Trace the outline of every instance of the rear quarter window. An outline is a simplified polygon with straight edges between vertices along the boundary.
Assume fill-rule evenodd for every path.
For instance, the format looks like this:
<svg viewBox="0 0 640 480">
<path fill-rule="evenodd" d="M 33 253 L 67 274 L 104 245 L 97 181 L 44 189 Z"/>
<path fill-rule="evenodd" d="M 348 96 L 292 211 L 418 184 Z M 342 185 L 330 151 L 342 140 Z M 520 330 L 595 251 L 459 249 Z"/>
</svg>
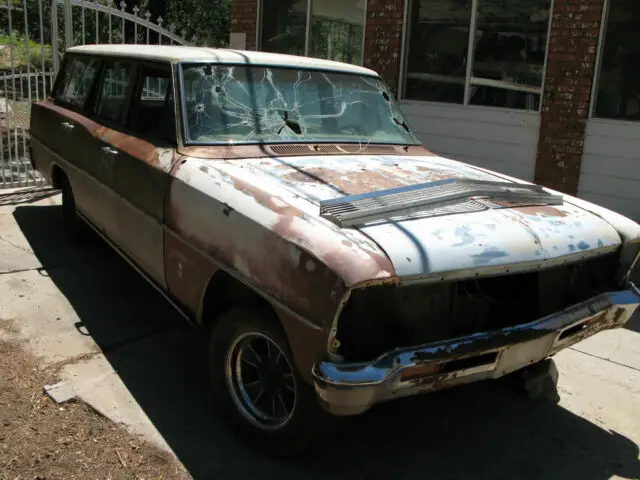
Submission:
<svg viewBox="0 0 640 480">
<path fill-rule="evenodd" d="M 80 108 L 84 106 L 90 93 L 92 85 L 97 73 L 99 64 L 97 59 L 86 57 L 78 57 L 69 59 L 63 71 L 59 88 L 56 97 L 56 101 L 68 104 Z"/>
</svg>

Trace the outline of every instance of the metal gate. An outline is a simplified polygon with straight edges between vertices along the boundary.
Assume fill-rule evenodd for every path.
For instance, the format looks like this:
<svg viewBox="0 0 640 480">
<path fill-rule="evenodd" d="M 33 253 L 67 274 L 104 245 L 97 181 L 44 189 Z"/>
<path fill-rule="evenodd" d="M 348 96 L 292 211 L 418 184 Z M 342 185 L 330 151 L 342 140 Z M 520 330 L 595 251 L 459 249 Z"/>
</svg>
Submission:
<svg viewBox="0 0 640 480">
<path fill-rule="evenodd" d="M 31 103 L 45 99 L 50 91 L 64 51 L 71 46 L 84 44 L 105 43 L 172 44 L 191 45 L 183 37 L 176 34 L 174 25 L 164 28 L 162 17 L 152 21 L 150 13 L 141 12 L 136 6 L 128 10 L 124 0 L 116 6 L 112 0 L 0 0 L 0 189 L 5 188 L 43 185 L 44 180 L 31 166 L 29 155 L 29 127 Z"/>
</svg>

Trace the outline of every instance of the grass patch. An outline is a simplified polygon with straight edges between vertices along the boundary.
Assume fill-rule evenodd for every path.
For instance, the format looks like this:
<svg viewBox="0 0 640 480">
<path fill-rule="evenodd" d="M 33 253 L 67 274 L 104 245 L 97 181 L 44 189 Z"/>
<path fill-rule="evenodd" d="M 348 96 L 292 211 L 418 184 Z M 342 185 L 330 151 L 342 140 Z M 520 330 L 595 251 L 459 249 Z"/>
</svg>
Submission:
<svg viewBox="0 0 640 480">
<path fill-rule="evenodd" d="M 14 70 L 27 70 L 27 63 L 31 70 L 42 70 L 43 52 L 45 69 L 51 68 L 52 49 L 50 45 L 43 45 L 30 38 L 28 44 L 25 37 L 14 34 L 12 39 L 8 34 L 0 35 L 0 47 L 5 47 L 0 50 L 0 70 L 11 70 L 11 53 L 13 49 L 13 66 Z M 27 59 L 27 44 L 28 46 L 29 54 Z"/>
</svg>

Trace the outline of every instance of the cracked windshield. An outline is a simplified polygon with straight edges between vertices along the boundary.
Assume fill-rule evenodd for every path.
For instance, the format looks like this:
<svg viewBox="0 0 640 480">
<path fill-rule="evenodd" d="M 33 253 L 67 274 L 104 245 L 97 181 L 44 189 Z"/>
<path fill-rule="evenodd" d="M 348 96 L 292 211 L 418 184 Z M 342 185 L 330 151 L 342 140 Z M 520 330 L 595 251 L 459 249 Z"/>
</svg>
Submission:
<svg viewBox="0 0 640 480">
<path fill-rule="evenodd" d="M 225 143 L 294 142 L 323 142 L 417 144 L 418 142 L 410 130 L 401 112 L 382 81 L 374 77 L 323 71 L 299 70 L 286 68 L 203 65 L 183 66 L 183 89 L 186 122 L 186 135 L 189 142 L 206 144 Z"/>
</svg>

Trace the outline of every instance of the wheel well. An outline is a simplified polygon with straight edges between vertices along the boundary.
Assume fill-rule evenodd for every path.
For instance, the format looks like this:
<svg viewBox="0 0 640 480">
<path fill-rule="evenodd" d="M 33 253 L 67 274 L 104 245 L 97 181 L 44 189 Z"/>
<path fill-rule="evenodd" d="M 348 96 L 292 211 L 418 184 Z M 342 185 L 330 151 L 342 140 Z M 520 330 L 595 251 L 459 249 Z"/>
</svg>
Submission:
<svg viewBox="0 0 640 480">
<path fill-rule="evenodd" d="M 54 188 L 59 189 L 63 186 L 63 183 L 67 177 L 63 169 L 57 165 L 53 165 L 51 171 L 51 177 L 52 183 Z"/>
<path fill-rule="evenodd" d="M 200 320 L 203 327 L 213 328 L 219 320 L 222 314 L 234 305 L 243 304 L 247 304 L 260 305 L 273 311 L 272 306 L 263 297 L 223 270 L 217 270 L 209 281 L 203 299 Z"/>
</svg>

